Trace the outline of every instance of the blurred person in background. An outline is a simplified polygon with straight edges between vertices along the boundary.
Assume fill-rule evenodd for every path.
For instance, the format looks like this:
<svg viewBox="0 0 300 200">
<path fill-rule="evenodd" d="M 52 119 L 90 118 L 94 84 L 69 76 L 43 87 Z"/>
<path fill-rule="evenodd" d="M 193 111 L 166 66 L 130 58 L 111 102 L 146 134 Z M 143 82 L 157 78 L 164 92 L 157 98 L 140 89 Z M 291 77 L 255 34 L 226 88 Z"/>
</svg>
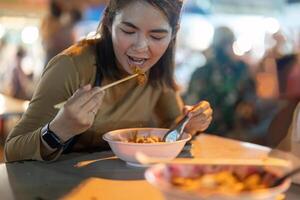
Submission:
<svg viewBox="0 0 300 200">
<path fill-rule="evenodd" d="M 286 35 L 280 30 L 272 34 L 266 34 L 265 39 L 265 44 L 267 47 L 264 57 L 262 60 L 262 67 L 266 68 L 265 70 L 267 71 L 269 67 L 276 68 L 276 63 L 275 63 L 277 58 L 280 58 L 287 53 L 288 50 L 287 41 L 288 43 Z M 268 59 L 273 59 L 273 63 L 269 63 Z"/>
<path fill-rule="evenodd" d="M 103 134 L 111 130 L 134 127 L 169 127 L 186 114 L 191 118 L 185 127 L 185 131 L 192 134 L 205 130 L 209 125 L 212 119 L 212 109 L 207 101 L 196 102 L 200 109 L 187 113 L 191 107 L 184 105 L 178 93 L 176 84 L 174 80 L 174 63 L 176 39 L 182 5 L 182 0 L 111 0 L 108 6 L 105 10 L 104 15 L 97 31 L 101 37 L 81 41 L 52 59 L 46 67 L 28 108 L 22 118 L 10 133 L 6 140 L 5 149 L 5 155 L 6 161 L 28 160 L 55 160 L 63 153 L 78 151 L 99 151 L 109 149 L 108 144 L 102 138 Z M 141 70 L 149 80 L 143 84 L 139 84 L 138 79 L 132 79 L 103 91 L 99 87 L 136 73 L 136 69 Z M 59 111 L 53 106 L 63 101 L 67 101 Z"/>
<path fill-rule="evenodd" d="M 258 96 L 264 99 L 277 99 L 279 94 L 278 93 L 278 87 L 276 69 L 276 60 L 287 54 L 292 52 L 292 46 L 290 42 L 287 37 L 282 30 L 280 30 L 272 34 L 266 34 L 265 39 L 266 50 L 264 55 L 258 65 L 258 68 L 256 73 L 257 91 Z"/>
<path fill-rule="evenodd" d="M 10 72 L 12 68 L 12 63 L 16 62 L 15 61 L 16 47 L 9 42 L 9 38 L 8 35 L 4 35 L 0 40 L 0 92 L 2 93 L 6 93 L 8 90 L 9 80 L 10 76 L 8 76 L 8 72 Z"/>
<path fill-rule="evenodd" d="M 63 0 L 50 0 L 49 5 L 49 14 L 42 20 L 41 29 L 42 40 L 42 44 L 45 50 L 46 56 L 46 64 L 55 56 L 62 51 L 70 46 L 75 43 L 76 37 L 74 31 L 74 27 L 76 23 L 80 21 L 82 17 L 82 14 L 80 8 L 74 7 L 70 7 L 70 3 Z"/>
<path fill-rule="evenodd" d="M 300 157 L 300 65 L 299 54 L 289 54 L 276 59 L 277 68 L 278 70 L 279 90 L 281 101 L 281 108 L 275 116 L 269 128 L 267 138 L 267 145 L 273 147 L 277 147 L 282 150 L 291 152 L 296 155 Z"/>
<path fill-rule="evenodd" d="M 7 76 L 8 78 L 6 90 L 6 94 L 12 97 L 24 100 L 30 100 L 32 96 L 34 88 L 33 74 L 26 74 L 23 69 L 22 67 L 23 65 L 23 61 L 26 55 L 26 50 L 21 46 L 19 46 L 17 50 L 15 58 L 13 62 L 14 63 L 11 70 L 11 73 Z"/>
<path fill-rule="evenodd" d="M 0 90 L 2 93 L 3 89 L 3 81 L 5 76 L 6 68 L 7 67 L 3 67 L 7 64 L 4 62 L 5 56 L 5 54 L 4 53 L 6 49 L 5 50 L 7 43 L 6 39 L 7 38 L 4 37 L 0 38 Z"/>
<path fill-rule="evenodd" d="M 255 105 L 255 85 L 249 74 L 247 65 L 236 56 L 233 51 L 233 44 L 235 40 L 235 36 L 232 30 L 224 26 L 216 28 L 210 53 L 207 59 L 207 63 L 203 67 L 199 67 L 192 75 L 187 92 L 184 96 L 185 102 L 189 104 L 192 104 L 202 99 L 210 102 L 214 111 L 213 122 L 206 132 L 225 136 L 236 137 L 233 132 L 234 130 L 241 129 L 240 133 L 257 123 L 257 117 L 254 109 Z"/>
</svg>

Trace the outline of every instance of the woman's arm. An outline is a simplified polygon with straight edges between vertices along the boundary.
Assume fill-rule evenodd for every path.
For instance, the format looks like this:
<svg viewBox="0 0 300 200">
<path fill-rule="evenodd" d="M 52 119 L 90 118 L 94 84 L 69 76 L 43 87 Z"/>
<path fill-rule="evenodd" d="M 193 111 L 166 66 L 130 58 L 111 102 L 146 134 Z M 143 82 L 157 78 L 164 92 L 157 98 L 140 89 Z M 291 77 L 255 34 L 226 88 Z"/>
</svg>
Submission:
<svg viewBox="0 0 300 200">
<path fill-rule="evenodd" d="M 27 110 L 23 115 L 20 121 L 10 133 L 6 141 L 5 148 L 5 157 L 7 161 L 28 160 L 28 159 L 39 160 L 45 160 L 49 154 L 52 158 L 56 158 L 51 153 L 45 149 L 45 147 L 41 141 L 41 131 L 42 127 L 51 121 L 57 115 L 57 110 L 52 107 L 54 105 L 69 98 L 76 90 L 79 86 L 79 74 L 70 57 L 65 55 L 61 55 L 52 60 L 47 67 L 42 76 Z M 62 151 L 57 151 L 58 155 Z M 40 154 L 44 152 L 44 155 Z"/>
</svg>

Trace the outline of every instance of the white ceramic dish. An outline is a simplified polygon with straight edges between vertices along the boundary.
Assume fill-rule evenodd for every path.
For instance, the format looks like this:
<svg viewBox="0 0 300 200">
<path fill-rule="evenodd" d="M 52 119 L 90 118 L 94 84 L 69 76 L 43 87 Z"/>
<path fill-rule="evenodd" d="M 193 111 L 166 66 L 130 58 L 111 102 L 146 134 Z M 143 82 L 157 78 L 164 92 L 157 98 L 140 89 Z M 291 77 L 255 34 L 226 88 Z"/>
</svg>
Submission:
<svg viewBox="0 0 300 200">
<path fill-rule="evenodd" d="M 206 173 L 211 173 L 211 169 L 212 165 L 190 164 L 156 164 L 147 169 L 145 173 L 145 177 L 147 181 L 161 191 L 167 200 L 228 200 L 276 200 L 278 196 L 285 192 L 289 187 L 291 183 L 289 179 L 284 182 L 279 186 L 267 189 L 248 192 L 244 191 L 237 194 L 228 194 L 212 193 L 208 194 L 201 191 L 197 189 L 192 191 L 186 191 L 178 187 L 174 186 L 171 182 L 172 177 L 176 176 L 181 178 L 190 177 L 195 177 L 195 174 L 199 173 L 203 173 L 203 169 L 200 167 L 207 166 L 209 171 Z M 275 172 L 276 176 L 278 176 L 285 170 L 274 167 L 272 171 L 272 166 L 268 166 L 268 170 Z M 240 167 L 262 167 L 260 166 L 234 165 L 231 166 L 234 170 L 242 172 Z M 218 167 L 223 167 L 222 165 L 218 165 Z"/>
<path fill-rule="evenodd" d="M 145 143 L 138 143 L 128 142 L 125 140 L 133 134 L 131 133 L 136 133 L 140 136 L 157 136 L 163 138 L 164 134 L 170 129 L 152 128 L 130 128 L 128 129 L 121 129 L 112 131 L 107 133 L 103 135 L 103 139 L 108 142 L 112 150 L 116 156 L 122 160 L 124 160 L 127 164 L 135 166 L 140 166 L 140 164 L 136 158 L 136 153 L 140 152 L 150 157 L 161 158 L 165 160 L 171 160 L 178 156 L 178 155 L 182 150 L 187 141 L 191 139 L 191 136 L 188 134 L 184 134 L 181 140 L 174 142 Z"/>
</svg>

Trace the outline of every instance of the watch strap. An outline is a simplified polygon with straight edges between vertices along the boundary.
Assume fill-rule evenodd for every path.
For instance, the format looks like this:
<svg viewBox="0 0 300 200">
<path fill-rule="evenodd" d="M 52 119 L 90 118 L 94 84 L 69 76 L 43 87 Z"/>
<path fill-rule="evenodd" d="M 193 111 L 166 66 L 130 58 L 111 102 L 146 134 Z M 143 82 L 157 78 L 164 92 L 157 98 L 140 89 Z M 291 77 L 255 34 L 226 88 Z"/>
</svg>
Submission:
<svg viewBox="0 0 300 200">
<path fill-rule="evenodd" d="M 54 132 L 50 130 L 49 125 L 49 123 L 47 124 L 43 127 L 41 133 L 42 131 L 42 137 L 43 139 L 49 146 L 50 147 L 54 149 L 57 149 L 63 147 L 63 145 L 60 139 Z"/>
</svg>

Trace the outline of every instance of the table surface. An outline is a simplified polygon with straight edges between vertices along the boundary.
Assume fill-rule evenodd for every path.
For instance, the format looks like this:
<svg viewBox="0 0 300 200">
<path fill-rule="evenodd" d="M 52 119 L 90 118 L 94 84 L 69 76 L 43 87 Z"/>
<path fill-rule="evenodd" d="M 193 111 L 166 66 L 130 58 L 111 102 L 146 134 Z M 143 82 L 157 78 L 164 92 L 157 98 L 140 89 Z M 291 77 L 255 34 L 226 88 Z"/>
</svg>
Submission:
<svg viewBox="0 0 300 200">
<path fill-rule="evenodd" d="M 22 100 L 10 97 L 6 95 L 0 93 L 0 116 L 4 115 L 3 116 L 11 114 L 20 114 L 24 112 L 27 108 L 28 107 L 29 101 Z"/>
<path fill-rule="evenodd" d="M 9 163 L 0 164 L 0 199 L 10 200 L 11 199 L 37 199 L 41 200 L 56 199 L 89 199 L 93 200 L 100 199 L 125 199 L 162 200 L 163 196 L 158 190 L 145 181 L 144 176 L 145 168 L 128 166 L 126 163 L 116 158 L 112 152 L 106 151 L 107 152 L 84 153 L 74 153 L 62 156 L 58 161 L 52 162 L 44 162 L 32 161 Z M 247 156 L 248 159 L 266 156 L 269 152 L 268 148 L 209 135 L 202 135 L 193 142 L 193 156 L 198 157 L 209 158 L 213 157 L 232 158 Z M 293 184 L 286 194 L 287 200 L 294 200 L 299 199 L 300 189 L 299 185 Z M 185 157 L 190 154 L 189 148 L 185 148 L 182 154 Z"/>
</svg>

